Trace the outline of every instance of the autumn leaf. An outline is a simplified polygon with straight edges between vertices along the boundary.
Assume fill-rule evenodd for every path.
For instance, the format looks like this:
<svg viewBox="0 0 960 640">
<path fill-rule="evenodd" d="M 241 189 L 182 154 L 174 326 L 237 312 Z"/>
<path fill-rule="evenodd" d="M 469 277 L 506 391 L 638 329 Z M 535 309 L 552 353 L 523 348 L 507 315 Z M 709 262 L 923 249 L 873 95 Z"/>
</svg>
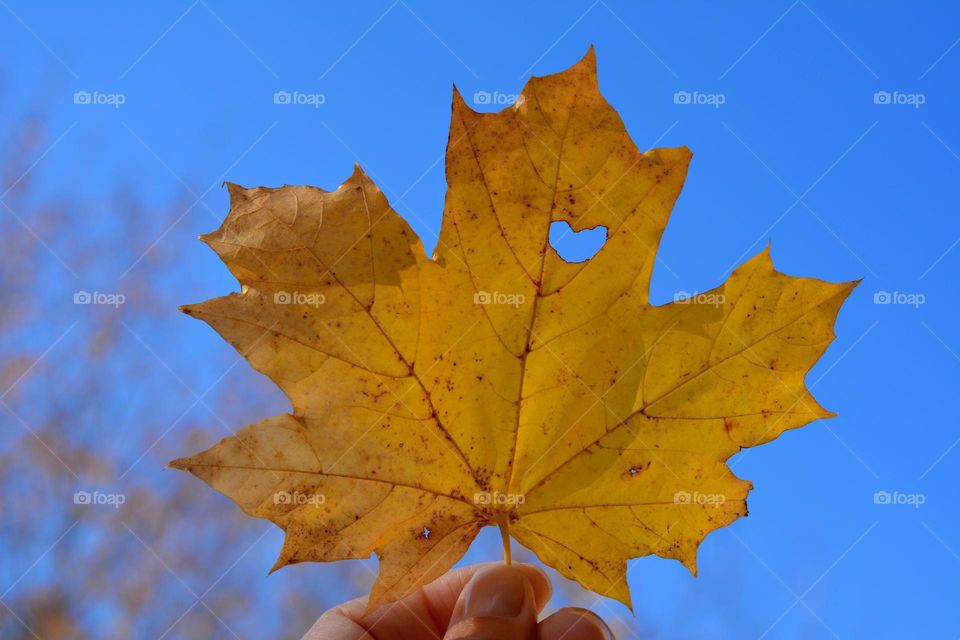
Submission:
<svg viewBox="0 0 960 640">
<path fill-rule="evenodd" d="M 464 553 L 482 526 L 494 525 L 535 553 L 542 562 L 599 594 L 630 604 L 626 560 L 651 554 L 677 559 L 695 573 L 697 547 L 708 533 L 744 515 L 750 483 L 735 476 L 724 461 L 741 449 L 768 442 L 784 431 L 830 415 L 805 388 L 804 376 L 832 341 L 835 314 L 856 283 L 834 284 L 777 273 L 766 250 L 737 268 L 724 285 L 690 299 L 654 307 L 648 298 L 659 240 L 684 182 L 691 153 L 686 147 L 638 152 L 618 115 L 599 93 L 592 48 L 578 64 L 559 74 L 531 79 L 515 104 L 497 113 L 474 113 L 455 90 L 445 168 L 448 188 L 436 253 L 429 259 L 418 237 L 360 168 L 334 192 L 303 186 L 246 189 L 230 184 L 231 209 L 221 228 L 204 237 L 241 283 L 241 292 L 186 307 L 183 311 L 207 322 L 289 396 L 293 411 L 252 424 L 200 454 L 170 464 L 193 473 L 253 515 L 271 520 L 287 533 L 276 565 L 379 556 L 380 568 L 370 606 L 398 599 L 447 571 Z M 566 263 L 549 244 L 550 225 L 566 221 L 574 231 L 605 227 L 607 242 L 586 262 Z"/>
</svg>

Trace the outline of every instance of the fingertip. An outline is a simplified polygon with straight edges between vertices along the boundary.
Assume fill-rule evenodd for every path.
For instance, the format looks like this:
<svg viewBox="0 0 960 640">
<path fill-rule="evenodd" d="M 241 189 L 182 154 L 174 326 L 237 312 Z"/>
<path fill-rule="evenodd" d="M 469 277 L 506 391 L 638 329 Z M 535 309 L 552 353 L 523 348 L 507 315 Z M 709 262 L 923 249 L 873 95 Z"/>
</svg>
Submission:
<svg viewBox="0 0 960 640">
<path fill-rule="evenodd" d="M 515 563 L 511 565 L 520 571 L 532 586 L 534 593 L 536 608 L 538 613 L 546 606 L 552 595 L 552 585 L 546 574 L 542 569 L 535 565 L 527 563 Z"/>
<path fill-rule="evenodd" d="M 496 564 L 479 567 L 464 588 L 456 605 L 445 636 L 446 640 L 463 639 L 481 640 L 511 638 L 534 638 L 537 626 L 537 616 L 535 590 L 531 579 L 536 575 L 527 568 L 515 565 Z"/>
<path fill-rule="evenodd" d="M 533 588 L 527 573 L 518 567 L 507 565 L 493 565 L 478 570 L 464 589 L 464 617 L 491 616 L 509 618 L 519 616 L 525 609 L 533 604 Z"/>
<path fill-rule="evenodd" d="M 539 640 L 611 640 L 615 640 L 615 636 L 607 624 L 598 615 L 586 609 L 570 607 L 559 610 L 539 623 Z"/>
<path fill-rule="evenodd" d="M 433 600 L 448 602 L 450 610 L 463 590 L 477 572 L 492 567 L 507 566 L 499 562 L 490 562 L 463 567 L 447 574 L 431 585 L 425 588 L 429 597 Z M 536 565 L 528 563 L 511 563 L 510 567 L 514 568 L 521 572 L 533 588 L 536 607 L 538 614 L 546 605 L 552 596 L 552 585 L 546 573 Z"/>
<path fill-rule="evenodd" d="M 361 625 L 349 616 L 348 612 L 343 612 L 338 608 L 334 608 L 322 615 L 301 640 L 374 640 L 373 636 Z"/>
</svg>

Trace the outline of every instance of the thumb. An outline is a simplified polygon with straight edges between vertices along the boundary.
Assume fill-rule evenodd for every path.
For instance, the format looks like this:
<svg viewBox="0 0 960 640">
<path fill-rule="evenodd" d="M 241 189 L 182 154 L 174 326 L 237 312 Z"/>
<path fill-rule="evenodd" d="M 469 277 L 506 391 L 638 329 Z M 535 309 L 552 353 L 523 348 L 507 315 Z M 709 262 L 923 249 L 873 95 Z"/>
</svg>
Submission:
<svg viewBox="0 0 960 640">
<path fill-rule="evenodd" d="M 444 640 L 501 640 L 507 638 L 514 640 L 535 640 L 537 636 L 537 613 L 533 587 L 521 571 L 514 567 L 506 565 L 495 565 L 480 569 L 471 579 L 461 593 L 454 609 Z"/>
</svg>

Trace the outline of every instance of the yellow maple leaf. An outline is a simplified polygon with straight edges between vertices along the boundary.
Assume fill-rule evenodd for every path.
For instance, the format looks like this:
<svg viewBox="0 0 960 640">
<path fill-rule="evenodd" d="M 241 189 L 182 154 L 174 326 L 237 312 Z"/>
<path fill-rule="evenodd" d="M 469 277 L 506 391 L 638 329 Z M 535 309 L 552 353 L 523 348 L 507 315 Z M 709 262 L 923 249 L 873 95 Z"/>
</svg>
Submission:
<svg viewBox="0 0 960 640">
<path fill-rule="evenodd" d="M 695 572 L 697 547 L 707 534 L 745 514 L 750 483 L 735 477 L 725 462 L 732 454 L 831 413 L 820 407 L 804 385 L 805 374 L 831 342 L 837 310 L 856 283 L 834 284 L 777 273 L 766 250 L 736 269 L 725 284 L 696 298 L 653 307 L 647 296 L 659 240 L 684 181 L 691 154 L 685 147 L 638 152 L 616 112 L 599 93 L 593 50 L 563 73 L 531 79 L 516 104 L 497 113 L 475 113 L 455 91 L 446 160 L 448 189 L 437 250 L 430 260 L 417 236 L 360 168 L 336 191 L 297 186 L 246 189 L 230 184 L 231 209 L 221 228 L 204 237 L 242 284 L 242 292 L 184 308 L 186 313 L 206 321 L 289 396 L 293 412 L 257 422 L 200 454 L 170 463 L 199 477 L 253 515 L 274 521 L 287 535 L 275 568 L 293 563 L 379 556 L 380 570 L 370 605 L 397 600 L 450 569 L 484 525 L 500 526 L 509 556 L 509 535 L 571 580 L 630 606 L 625 562 L 650 553 L 678 560 Z M 552 249 L 547 235 L 554 221 L 565 221 L 576 231 L 604 226 L 608 238 L 594 258 L 568 264 Z"/>
</svg>

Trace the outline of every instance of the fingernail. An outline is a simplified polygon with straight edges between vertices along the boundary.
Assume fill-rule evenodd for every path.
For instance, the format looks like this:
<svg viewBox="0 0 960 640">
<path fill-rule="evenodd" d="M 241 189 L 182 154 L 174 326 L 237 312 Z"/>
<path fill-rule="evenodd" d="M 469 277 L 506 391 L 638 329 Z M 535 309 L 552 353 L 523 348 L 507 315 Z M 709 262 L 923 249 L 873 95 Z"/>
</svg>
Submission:
<svg viewBox="0 0 960 640">
<path fill-rule="evenodd" d="M 571 625 L 569 631 L 570 638 L 604 638 L 604 640 L 615 640 L 615 636 L 610 628 L 603 619 L 591 611 L 579 608 L 571 608 L 578 616 Z"/>
<path fill-rule="evenodd" d="M 465 617 L 474 617 L 487 616 L 509 618 L 516 617 L 522 612 L 527 594 L 527 584 L 520 572 L 505 565 L 483 568 L 476 573 L 468 585 L 464 609 Z"/>
</svg>

